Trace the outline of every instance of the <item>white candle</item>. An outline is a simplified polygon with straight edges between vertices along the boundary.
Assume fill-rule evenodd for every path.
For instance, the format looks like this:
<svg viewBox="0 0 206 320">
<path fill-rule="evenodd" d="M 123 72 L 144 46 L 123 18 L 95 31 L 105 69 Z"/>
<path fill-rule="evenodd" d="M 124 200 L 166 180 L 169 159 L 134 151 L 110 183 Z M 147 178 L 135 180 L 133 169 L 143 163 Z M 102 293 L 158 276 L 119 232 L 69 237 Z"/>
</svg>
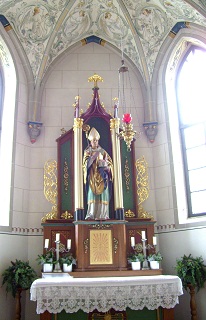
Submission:
<svg viewBox="0 0 206 320">
<path fill-rule="evenodd" d="M 131 237 L 131 246 L 134 247 L 135 245 L 135 237 Z"/>
<path fill-rule="evenodd" d="M 157 239 L 154 235 L 153 238 L 153 245 L 157 245 Z"/>
<path fill-rule="evenodd" d="M 56 241 L 60 241 L 60 234 L 58 233 L 56 233 Z"/>
<path fill-rule="evenodd" d="M 71 239 L 67 239 L 67 249 L 71 249 Z"/>
<path fill-rule="evenodd" d="M 146 238 L 146 232 L 144 231 L 141 232 L 142 236 L 142 239 L 145 240 Z"/>
<path fill-rule="evenodd" d="M 49 246 L 49 239 L 45 239 L 45 243 L 44 248 L 48 248 Z"/>
</svg>

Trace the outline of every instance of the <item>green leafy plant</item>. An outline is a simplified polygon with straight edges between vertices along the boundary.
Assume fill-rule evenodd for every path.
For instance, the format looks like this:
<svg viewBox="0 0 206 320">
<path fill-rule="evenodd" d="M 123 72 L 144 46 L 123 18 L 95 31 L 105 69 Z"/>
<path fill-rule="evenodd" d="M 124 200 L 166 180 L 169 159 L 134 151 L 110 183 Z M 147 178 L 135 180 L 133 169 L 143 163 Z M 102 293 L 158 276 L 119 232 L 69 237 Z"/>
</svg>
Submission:
<svg viewBox="0 0 206 320">
<path fill-rule="evenodd" d="M 128 260 L 129 263 L 134 262 L 142 262 L 146 259 L 145 258 L 143 253 L 138 253 L 134 252 L 130 254 L 129 253 Z"/>
<path fill-rule="evenodd" d="M 21 289 L 29 289 L 34 280 L 38 277 L 34 269 L 30 266 L 28 261 L 26 262 L 19 260 L 15 259 L 17 260 L 15 262 L 11 261 L 11 267 L 10 265 L 7 269 L 6 268 L 2 274 L 3 279 L 2 283 L 2 287 L 5 283 L 6 287 L 6 293 L 11 292 L 13 297 L 15 297 L 18 290 Z"/>
<path fill-rule="evenodd" d="M 76 261 L 73 256 L 72 253 L 64 253 L 59 259 L 59 261 L 60 265 L 67 264 L 67 265 L 76 264 Z"/>
<path fill-rule="evenodd" d="M 147 257 L 148 262 L 149 261 L 158 261 L 159 262 L 163 260 L 163 257 L 161 253 L 159 252 L 151 254 Z"/>
<path fill-rule="evenodd" d="M 54 264 L 56 263 L 54 255 L 55 254 L 51 251 L 47 251 L 47 252 L 40 255 L 39 254 L 36 260 L 38 263 L 39 264 L 41 265 L 46 264 Z"/>
<path fill-rule="evenodd" d="M 195 289 L 196 288 L 198 292 L 200 289 L 204 287 L 204 284 L 206 280 L 206 266 L 204 265 L 204 261 L 202 257 L 198 257 L 194 258 L 191 254 L 188 256 L 185 255 L 179 259 L 176 260 L 177 263 L 175 268 L 177 272 L 178 277 L 182 280 L 183 287 L 187 290 L 188 288 L 188 284 L 192 285 Z"/>
</svg>

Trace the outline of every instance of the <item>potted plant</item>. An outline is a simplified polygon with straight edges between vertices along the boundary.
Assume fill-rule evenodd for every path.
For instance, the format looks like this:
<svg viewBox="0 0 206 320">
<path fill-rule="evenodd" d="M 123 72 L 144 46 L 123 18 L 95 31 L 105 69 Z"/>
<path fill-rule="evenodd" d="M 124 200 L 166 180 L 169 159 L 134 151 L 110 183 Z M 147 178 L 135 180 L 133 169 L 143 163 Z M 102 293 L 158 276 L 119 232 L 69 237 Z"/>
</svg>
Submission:
<svg viewBox="0 0 206 320">
<path fill-rule="evenodd" d="M 5 283 L 6 287 L 6 293 L 11 292 L 12 296 L 15 297 L 16 301 L 15 315 L 15 319 L 21 319 L 21 292 L 30 288 L 32 283 L 37 277 L 37 275 L 34 269 L 30 266 L 28 261 L 23 261 L 15 259 L 17 260 L 15 262 L 11 261 L 11 265 L 3 271 L 2 276 L 3 278 L 2 283 L 2 287 Z"/>
<path fill-rule="evenodd" d="M 37 278 L 37 275 L 33 268 L 31 268 L 28 261 L 26 262 L 19 260 L 15 259 L 17 260 L 15 262 L 11 261 L 11 266 L 10 266 L 3 271 L 2 275 L 3 279 L 2 283 L 2 287 L 5 283 L 6 287 L 6 292 L 11 292 L 12 296 L 15 297 L 19 289 L 21 290 L 25 290 L 29 289 L 34 280 Z"/>
<path fill-rule="evenodd" d="M 71 272 L 72 270 L 72 265 L 77 263 L 76 262 L 76 261 L 73 256 L 72 253 L 68 252 L 70 253 L 63 253 L 61 257 L 59 258 L 59 262 L 62 267 L 63 271 L 66 272 Z"/>
<path fill-rule="evenodd" d="M 179 259 L 176 260 L 176 269 L 178 277 L 180 278 L 182 282 L 183 288 L 187 290 L 189 289 L 190 295 L 191 318 L 193 320 L 197 319 L 196 305 L 195 296 L 195 291 L 199 292 L 198 291 L 202 288 L 203 288 L 206 280 L 206 266 L 202 257 L 198 257 L 194 258 L 190 253 L 189 256 L 184 255 L 184 256 Z"/>
<path fill-rule="evenodd" d="M 177 260 L 176 268 L 177 274 L 182 281 L 182 283 L 183 287 L 187 290 L 189 288 L 188 284 L 192 286 L 198 291 L 205 286 L 204 285 L 204 284 L 206 280 L 206 267 L 205 265 L 202 257 L 199 257 L 195 258 L 191 256 L 191 254 L 188 256 L 184 255 L 184 256 Z"/>
<path fill-rule="evenodd" d="M 55 260 L 53 251 L 47 251 L 47 252 L 40 255 L 38 255 L 37 259 L 36 259 L 38 263 L 38 264 L 42 265 L 43 272 L 52 272 L 53 270 L 53 265 L 56 263 Z"/>
<path fill-rule="evenodd" d="M 148 258 L 147 256 L 147 260 L 148 260 L 150 264 L 150 268 L 153 269 L 159 269 L 159 265 L 160 261 L 164 260 L 163 259 L 162 254 L 159 252 L 156 253 L 156 252 L 152 254 L 149 254 Z"/>
<path fill-rule="evenodd" d="M 144 254 L 142 253 L 132 252 L 128 257 L 128 262 L 131 263 L 132 269 L 133 270 L 140 270 L 141 268 L 141 264 L 145 259 Z"/>
</svg>

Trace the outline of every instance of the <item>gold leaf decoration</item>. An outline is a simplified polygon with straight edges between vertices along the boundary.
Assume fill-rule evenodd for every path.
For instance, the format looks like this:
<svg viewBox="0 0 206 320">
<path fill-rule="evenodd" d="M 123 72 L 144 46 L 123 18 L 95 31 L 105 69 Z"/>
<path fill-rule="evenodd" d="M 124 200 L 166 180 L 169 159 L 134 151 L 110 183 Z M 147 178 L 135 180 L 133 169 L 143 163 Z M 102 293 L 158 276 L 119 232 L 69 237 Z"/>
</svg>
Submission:
<svg viewBox="0 0 206 320">
<path fill-rule="evenodd" d="M 141 204 L 138 208 L 139 217 L 145 219 L 149 219 L 154 220 L 154 219 L 153 215 L 152 215 L 146 211 L 144 209 Z"/>
<path fill-rule="evenodd" d="M 52 205 L 52 210 L 51 212 L 46 214 L 41 220 L 42 223 L 45 223 L 47 219 L 48 220 L 57 219 L 57 207 L 55 204 L 53 207 Z"/>
<path fill-rule="evenodd" d="M 44 170 L 44 194 L 47 200 L 53 204 L 56 204 L 57 196 L 57 162 L 54 160 L 49 160 L 45 163 Z"/>
<path fill-rule="evenodd" d="M 69 179 L 69 175 L 68 164 L 67 160 L 65 157 L 63 171 L 64 172 L 63 175 L 63 181 L 64 189 L 66 196 L 68 193 Z"/>
<path fill-rule="evenodd" d="M 129 188 L 130 182 L 130 175 L 129 168 L 128 159 L 126 156 L 125 162 L 124 169 L 125 183 L 127 192 L 129 192 L 130 186 Z"/>
<path fill-rule="evenodd" d="M 148 165 L 146 161 L 145 160 L 144 155 L 143 157 L 137 160 L 135 164 L 137 172 L 136 183 L 137 187 L 138 203 L 139 205 L 145 201 L 148 198 L 149 194 L 149 189 L 148 170 Z"/>
<path fill-rule="evenodd" d="M 129 211 L 128 209 L 125 213 L 125 217 L 130 218 L 135 217 L 135 216 L 134 212 L 129 209 Z"/>
<path fill-rule="evenodd" d="M 66 219 L 73 219 L 73 214 L 67 211 L 66 210 L 63 214 L 62 212 L 61 218 Z"/>
<path fill-rule="evenodd" d="M 48 201 L 53 204 L 51 212 L 45 215 L 47 216 L 43 217 L 41 221 L 44 222 L 49 219 L 57 219 L 57 194 L 58 196 L 57 187 L 57 162 L 54 160 L 49 160 L 45 163 L 44 170 L 44 194 L 47 200 Z"/>
</svg>

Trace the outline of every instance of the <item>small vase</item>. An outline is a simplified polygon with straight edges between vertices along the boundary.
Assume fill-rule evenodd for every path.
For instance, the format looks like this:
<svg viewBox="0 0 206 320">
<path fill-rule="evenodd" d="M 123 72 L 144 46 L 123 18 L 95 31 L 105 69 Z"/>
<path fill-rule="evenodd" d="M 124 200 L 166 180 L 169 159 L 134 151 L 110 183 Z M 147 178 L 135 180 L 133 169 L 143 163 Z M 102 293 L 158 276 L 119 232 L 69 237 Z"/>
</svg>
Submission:
<svg viewBox="0 0 206 320">
<path fill-rule="evenodd" d="M 53 264 L 46 263 L 44 264 L 43 265 L 43 272 L 47 272 L 48 273 L 53 271 Z"/>
<path fill-rule="evenodd" d="M 140 270 L 141 268 L 141 262 L 131 262 L 132 270 Z"/>
<path fill-rule="evenodd" d="M 63 265 L 63 272 L 71 272 L 72 270 L 72 264 L 68 265 L 65 263 Z"/>
<path fill-rule="evenodd" d="M 150 268 L 153 269 L 159 269 L 160 265 L 159 267 L 159 261 L 150 261 Z"/>
</svg>

